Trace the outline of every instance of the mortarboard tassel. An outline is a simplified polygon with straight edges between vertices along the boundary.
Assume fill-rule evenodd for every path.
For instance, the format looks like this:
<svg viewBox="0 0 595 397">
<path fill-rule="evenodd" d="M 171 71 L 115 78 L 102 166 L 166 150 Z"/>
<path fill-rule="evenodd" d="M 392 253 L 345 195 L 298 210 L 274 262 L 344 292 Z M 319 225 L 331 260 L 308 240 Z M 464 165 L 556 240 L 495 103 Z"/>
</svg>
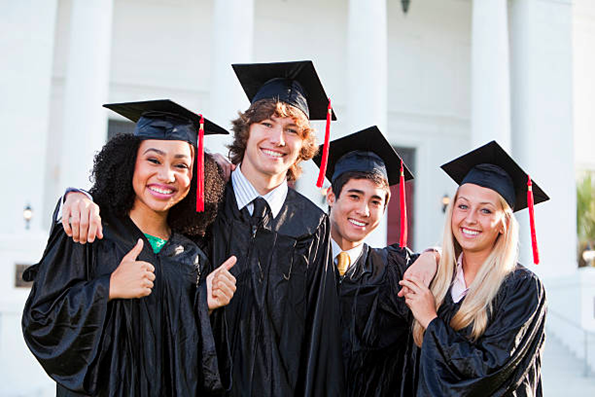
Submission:
<svg viewBox="0 0 595 397">
<path fill-rule="evenodd" d="M 400 178 L 399 182 L 400 188 L 400 241 L 399 243 L 401 247 L 406 247 L 408 238 L 407 221 L 406 195 L 405 181 L 404 172 L 404 167 L 403 162 L 401 159 Z"/>
<path fill-rule="evenodd" d="M 331 120 L 332 116 L 332 110 L 330 97 L 328 103 L 328 108 L 326 121 L 325 138 L 322 157 L 321 159 L 320 170 L 316 186 L 319 188 L 322 188 L 324 182 L 327 166 L 329 151 L 330 129 Z"/>
<path fill-rule="evenodd" d="M 204 212 L 204 148 L 203 144 L 204 138 L 204 117 L 200 114 L 200 124 L 198 136 L 197 154 L 196 158 L 197 168 L 197 187 L 196 208 L 196 212 Z"/>
<path fill-rule="evenodd" d="M 539 264 L 539 254 L 536 236 L 535 224 L 534 207 L 534 201 L 532 189 L 532 182 L 530 176 L 528 176 L 527 189 L 527 201 L 529 213 L 530 223 L 531 236 L 533 256 L 534 262 L 535 264 Z"/>
</svg>

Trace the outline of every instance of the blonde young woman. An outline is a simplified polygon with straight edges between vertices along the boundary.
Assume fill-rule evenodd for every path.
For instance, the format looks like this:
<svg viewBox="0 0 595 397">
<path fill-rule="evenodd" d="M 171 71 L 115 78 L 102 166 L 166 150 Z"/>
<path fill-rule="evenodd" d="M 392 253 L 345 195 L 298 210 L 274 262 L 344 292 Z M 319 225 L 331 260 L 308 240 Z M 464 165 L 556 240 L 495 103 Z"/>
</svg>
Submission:
<svg viewBox="0 0 595 397">
<path fill-rule="evenodd" d="M 445 226 L 442 256 L 437 274 L 429 289 L 414 277 L 402 281 L 406 303 L 414 314 L 413 338 L 418 348 L 414 353 L 417 369 L 414 377 L 418 396 L 541 396 L 541 353 L 545 337 L 544 329 L 546 306 L 545 292 L 542 284 L 534 273 L 517 263 L 518 245 L 518 224 L 512 212 L 528 207 L 527 186 L 528 177 L 495 141 L 442 166 L 444 170 L 460 185 L 449 209 Z M 535 203 L 547 200 L 547 195 L 533 183 Z"/>
</svg>

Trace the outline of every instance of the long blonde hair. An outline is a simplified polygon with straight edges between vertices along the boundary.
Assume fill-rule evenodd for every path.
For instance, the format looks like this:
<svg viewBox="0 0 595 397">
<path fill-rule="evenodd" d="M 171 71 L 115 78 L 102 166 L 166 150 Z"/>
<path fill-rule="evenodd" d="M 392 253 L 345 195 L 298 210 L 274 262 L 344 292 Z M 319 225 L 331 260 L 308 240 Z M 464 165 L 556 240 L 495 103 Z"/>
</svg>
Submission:
<svg viewBox="0 0 595 397">
<path fill-rule="evenodd" d="M 498 236 L 491 252 L 484 262 L 470 286 L 467 294 L 461 306 L 450 322 L 450 326 L 456 331 L 460 330 L 472 325 L 472 329 L 469 338 L 473 341 L 477 340 L 484 332 L 487 326 L 488 312 L 491 308 L 492 302 L 506 276 L 513 271 L 516 265 L 518 256 L 518 224 L 509 205 L 499 194 L 499 202 L 504 212 L 502 235 Z M 458 195 L 458 190 L 448 209 L 444 230 L 442 253 L 436 276 L 431 284 L 430 289 L 435 298 L 436 310 L 442 305 L 451 285 L 456 272 L 457 260 L 462 251 L 452 232 L 451 220 Z M 415 343 L 421 347 L 425 330 L 415 319 L 413 325 L 413 334 Z"/>
</svg>

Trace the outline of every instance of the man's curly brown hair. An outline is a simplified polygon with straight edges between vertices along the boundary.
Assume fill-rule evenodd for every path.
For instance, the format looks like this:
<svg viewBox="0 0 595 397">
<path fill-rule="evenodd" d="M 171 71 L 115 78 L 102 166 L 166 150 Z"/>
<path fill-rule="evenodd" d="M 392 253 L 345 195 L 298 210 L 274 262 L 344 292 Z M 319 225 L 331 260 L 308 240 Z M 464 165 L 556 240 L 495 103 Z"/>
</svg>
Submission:
<svg viewBox="0 0 595 397">
<path fill-rule="evenodd" d="M 232 144 L 228 146 L 231 162 L 236 165 L 240 164 L 244 156 L 250 133 L 250 125 L 261 122 L 274 116 L 279 118 L 288 117 L 292 117 L 300 130 L 299 135 L 303 140 L 302 147 L 296 161 L 289 169 L 287 173 L 287 177 L 288 181 L 295 181 L 301 174 L 302 170 L 299 163 L 310 159 L 316 154 L 318 147 L 314 131 L 304 113 L 296 107 L 274 99 L 266 99 L 255 102 L 251 105 L 247 111 L 240 113 L 238 118 L 232 121 L 234 136 Z"/>
<path fill-rule="evenodd" d="M 110 140 L 95 157 L 91 180 L 95 182 L 90 192 L 102 211 L 107 211 L 117 216 L 127 216 L 134 203 L 135 197 L 132 182 L 138 149 L 142 140 L 138 137 L 130 134 L 120 134 Z M 200 213 L 196 212 L 196 195 L 197 177 L 193 175 L 189 192 L 187 196 L 168 211 L 168 223 L 172 230 L 186 235 L 192 238 L 203 236 L 207 227 L 213 222 L 221 205 L 226 184 L 216 163 L 210 155 L 205 153 L 204 160 L 205 174 L 205 187 L 204 191 L 205 211 Z"/>
</svg>

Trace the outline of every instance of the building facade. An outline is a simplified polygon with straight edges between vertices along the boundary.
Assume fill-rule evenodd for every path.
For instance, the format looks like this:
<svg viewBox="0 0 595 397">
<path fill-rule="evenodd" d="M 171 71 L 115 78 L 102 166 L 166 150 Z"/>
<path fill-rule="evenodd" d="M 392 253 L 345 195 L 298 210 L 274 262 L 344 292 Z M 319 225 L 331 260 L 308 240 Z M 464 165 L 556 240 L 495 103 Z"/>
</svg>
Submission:
<svg viewBox="0 0 595 397">
<path fill-rule="evenodd" d="M 543 263 L 531 267 L 528 216 L 519 213 L 522 235 L 521 260 L 546 280 L 551 312 L 548 331 L 560 336 L 577 355 L 585 354 L 567 320 L 595 332 L 595 269 L 577 269 L 575 174 L 595 170 L 595 112 L 595 5 L 589 0 L 412 0 L 407 14 L 397 0 L 0 0 L 0 50 L 3 55 L 0 65 L 0 118 L 5 126 L 3 163 L 10 192 L 1 196 L 0 267 L 0 395 L 52 395 L 53 385 L 27 350 L 20 333 L 20 313 L 29 289 L 15 286 L 19 266 L 35 263 L 42 254 L 55 202 L 66 186 L 88 187 L 93 155 L 123 120 L 100 107 L 104 103 L 169 97 L 205 115 L 223 127 L 249 104 L 232 71 L 230 63 L 312 59 L 339 118 L 330 131 L 334 138 L 377 124 L 394 146 L 409 151 L 415 173 L 413 203 L 414 249 L 440 244 L 443 220 L 442 197 L 453 194 L 456 187 L 439 168 L 443 162 L 496 138 L 549 194 L 552 200 L 536 207 L 537 230 Z M 322 195 L 314 186 L 316 167 L 308 163 L 297 188 L 323 207 Z M 207 137 L 206 146 L 213 152 L 225 152 L 229 138 Z M 368 241 L 375 246 L 387 244 L 386 220 Z M 33 210 L 30 222 L 22 218 L 27 205 Z M 595 342 L 590 355 L 595 357 Z"/>
</svg>

